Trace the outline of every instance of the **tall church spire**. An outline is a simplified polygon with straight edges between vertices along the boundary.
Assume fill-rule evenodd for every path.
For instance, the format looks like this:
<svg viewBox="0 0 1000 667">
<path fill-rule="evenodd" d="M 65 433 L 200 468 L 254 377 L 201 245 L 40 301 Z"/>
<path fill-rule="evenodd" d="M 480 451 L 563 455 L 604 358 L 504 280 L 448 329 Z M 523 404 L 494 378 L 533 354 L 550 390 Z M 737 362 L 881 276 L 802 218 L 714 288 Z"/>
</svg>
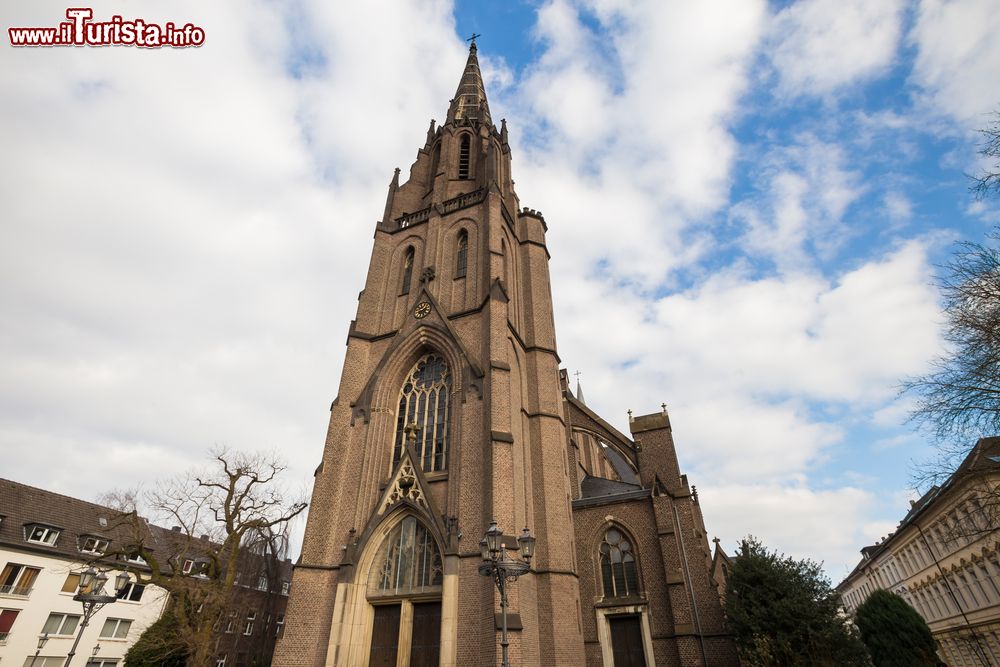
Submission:
<svg viewBox="0 0 1000 667">
<path fill-rule="evenodd" d="M 449 120 L 460 122 L 467 120 L 474 120 L 487 125 L 492 125 L 485 89 L 477 56 L 477 47 L 474 40 L 471 44 L 468 58 L 465 69 L 454 98 L 451 102 L 448 114 Z"/>
</svg>

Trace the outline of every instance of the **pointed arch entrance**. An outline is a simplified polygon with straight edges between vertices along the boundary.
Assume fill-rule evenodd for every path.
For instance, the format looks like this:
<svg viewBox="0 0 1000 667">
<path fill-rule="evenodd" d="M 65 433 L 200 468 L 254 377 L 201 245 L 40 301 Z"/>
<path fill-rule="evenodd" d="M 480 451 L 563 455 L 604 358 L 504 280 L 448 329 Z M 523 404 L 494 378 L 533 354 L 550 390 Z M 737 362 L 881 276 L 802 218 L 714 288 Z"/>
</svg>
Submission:
<svg viewBox="0 0 1000 667">
<path fill-rule="evenodd" d="M 371 564 L 367 580 L 367 601 L 373 608 L 368 667 L 436 667 L 440 664 L 441 646 L 441 599 L 444 579 L 442 553 L 430 530 L 412 514 L 407 514 L 388 531 L 379 545 Z"/>
</svg>

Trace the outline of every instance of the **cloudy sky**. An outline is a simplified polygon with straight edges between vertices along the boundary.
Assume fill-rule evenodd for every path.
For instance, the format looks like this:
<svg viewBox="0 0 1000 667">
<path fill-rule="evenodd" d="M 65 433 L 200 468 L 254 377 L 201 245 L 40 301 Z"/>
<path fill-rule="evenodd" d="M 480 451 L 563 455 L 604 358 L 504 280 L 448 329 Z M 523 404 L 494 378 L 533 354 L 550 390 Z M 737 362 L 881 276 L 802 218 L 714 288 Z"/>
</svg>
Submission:
<svg viewBox="0 0 1000 667">
<path fill-rule="evenodd" d="M 432 117 L 442 121 L 464 65 L 467 35 L 477 31 L 493 116 L 508 118 L 521 202 L 546 214 L 560 355 L 569 371 L 580 371 L 588 403 L 624 431 L 628 408 L 642 415 L 667 402 L 683 467 L 700 492 L 709 528 L 729 549 L 748 532 L 786 553 L 823 560 L 836 581 L 855 563 L 858 548 L 889 532 L 907 508 L 910 462 L 930 455 L 929 440 L 904 424 L 908 405 L 895 397 L 900 378 L 924 371 L 941 348 L 934 269 L 957 239 L 977 240 L 1000 219 L 1000 202 L 974 202 L 964 173 L 977 170 L 977 134 L 1000 104 L 1000 14 L 994 1 L 802 0 L 794 3 L 617 1 L 449 2 L 445 0 L 338 3 L 304 0 L 231 3 L 98 1 L 94 16 L 197 24 L 207 36 L 200 49 L 11 48 L 6 27 L 55 25 L 64 18 L 65 3 L 6 2 L 0 62 L 0 437 L 1 476 L 87 499 L 183 471 L 215 445 L 280 451 L 290 463 L 289 484 L 306 489 L 319 458 L 357 298 L 392 168 L 410 166 Z"/>
</svg>

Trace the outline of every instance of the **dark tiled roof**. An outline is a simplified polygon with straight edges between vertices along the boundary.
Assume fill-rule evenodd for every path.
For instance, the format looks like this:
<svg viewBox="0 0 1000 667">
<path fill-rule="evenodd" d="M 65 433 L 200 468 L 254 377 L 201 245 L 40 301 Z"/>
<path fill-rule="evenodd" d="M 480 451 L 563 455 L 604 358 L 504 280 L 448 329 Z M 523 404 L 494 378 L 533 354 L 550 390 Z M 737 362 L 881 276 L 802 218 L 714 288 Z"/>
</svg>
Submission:
<svg viewBox="0 0 1000 667">
<path fill-rule="evenodd" d="M 206 538 L 190 540 L 185 533 L 157 526 L 140 519 L 138 526 L 115 509 L 0 478 L 0 516 L 4 517 L 0 523 L 0 544 L 18 550 L 24 550 L 82 561 L 90 560 L 95 555 L 79 552 L 79 539 L 82 535 L 103 537 L 110 540 L 109 552 L 120 550 L 136 542 L 135 530 L 140 530 L 143 544 L 161 558 L 160 570 L 168 574 L 172 569 L 168 560 L 172 556 L 195 559 L 219 546 Z M 26 542 L 24 526 L 39 524 L 59 529 L 60 533 L 54 546 Z M 277 569 L 280 580 L 291 581 L 291 561 L 279 561 Z M 136 568 L 136 564 L 129 562 L 129 568 Z M 102 525 L 102 518 L 107 525 Z"/>
<path fill-rule="evenodd" d="M 642 487 L 638 484 L 634 484 L 586 475 L 581 483 L 581 498 L 592 498 L 631 492 L 640 490 Z"/>
<path fill-rule="evenodd" d="M 1000 471 L 1000 436 L 980 438 L 963 461 L 941 486 L 934 485 L 917 500 L 912 503 L 910 509 L 898 525 L 896 530 L 879 543 L 863 547 L 861 551 L 864 557 L 836 588 L 839 590 L 873 558 L 889 547 L 895 536 L 925 511 L 934 505 L 937 500 L 951 490 L 954 485 L 967 478 L 984 473 Z"/>
<path fill-rule="evenodd" d="M 123 525 L 116 519 L 121 513 L 107 507 L 4 479 L 0 479 L 0 516 L 4 517 L 0 526 L 0 543 L 18 549 L 35 551 L 79 560 L 89 558 L 89 554 L 79 552 L 80 536 L 95 536 L 109 539 L 111 543 L 109 550 L 121 549 L 128 544 L 134 543 L 132 527 Z M 26 542 L 24 529 L 31 524 L 40 524 L 59 529 L 60 533 L 54 545 L 50 546 Z"/>
</svg>

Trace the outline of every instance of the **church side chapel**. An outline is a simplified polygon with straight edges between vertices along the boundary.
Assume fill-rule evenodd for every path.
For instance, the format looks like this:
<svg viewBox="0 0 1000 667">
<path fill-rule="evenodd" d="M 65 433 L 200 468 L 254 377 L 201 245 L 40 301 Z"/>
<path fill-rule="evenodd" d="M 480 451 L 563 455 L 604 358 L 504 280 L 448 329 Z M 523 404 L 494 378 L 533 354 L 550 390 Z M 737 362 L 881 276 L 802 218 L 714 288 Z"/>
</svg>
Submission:
<svg viewBox="0 0 1000 667">
<path fill-rule="evenodd" d="M 493 124 L 473 40 L 464 72 L 443 124 L 433 122 L 404 183 L 398 168 L 390 183 L 383 218 L 377 223 L 367 280 L 348 334 L 346 358 L 315 483 L 300 561 L 296 563 L 284 634 L 275 651 L 275 665 L 399 667 L 501 664 L 501 598 L 492 580 L 480 574 L 482 538 L 493 519 L 503 531 L 502 548 L 515 557 L 524 527 L 536 538 L 530 572 L 507 585 L 510 663 L 528 666 L 737 665 L 735 647 L 725 630 L 697 491 L 680 472 L 666 409 L 629 418 L 630 435 L 622 434 L 587 406 L 578 384 L 574 394 L 557 354 L 544 216 L 521 206 L 513 185 L 507 123 Z"/>
</svg>

